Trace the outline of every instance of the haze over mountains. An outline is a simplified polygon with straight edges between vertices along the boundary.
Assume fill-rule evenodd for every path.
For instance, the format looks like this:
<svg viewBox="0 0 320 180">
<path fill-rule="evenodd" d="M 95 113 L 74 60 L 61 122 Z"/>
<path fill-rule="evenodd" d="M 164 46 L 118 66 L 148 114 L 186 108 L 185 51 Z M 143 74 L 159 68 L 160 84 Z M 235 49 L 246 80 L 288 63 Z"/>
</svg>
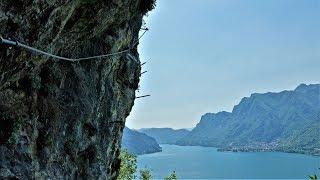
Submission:
<svg viewBox="0 0 320 180">
<path fill-rule="evenodd" d="M 243 98 L 238 105 L 234 106 L 232 112 L 228 112 L 208 113 L 202 116 L 200 121 L 195 128 L 190 131 L 183 129 L 176 130 L 169 128 L 147 128 L 132 132 L 128 129 L 125 130 L 124 137 L 125 146 L 135 149 L 135 153 L 140 154 L 160 151 L 157 144 L 169 144 L 199 146 L 207 146 L 218 147 L 222 150 L 241 151 L 274 151 L 293 152 L 320 155 L 320 84 L 312 84 L 310 85 L 302 84 L 292 91 L 284 91 L 277 93 L 255 93 L 248 97 Z"/>
<path fill-rule="evenodd" d="M 155 138 L 158 143 L 163 144 L 174 144 L 179 140 L 183 138 L 191 132 L 185 129 L 179 129 L 175 130 L 171 128 L 143 128 L 145 129 L 140 129 L 139 131 L 144 133 L 149 136 Z"/>
<path fill-rule="evenodd" d="M 302 84 L 292 91 L 284 91 L 277 93 L 268 93 L 260 94 L 256 93 L 242 99 L 240 103 L 233 108 L 232 112 L 208 113 L 202 116 L 200 121 L 197 125 L 188 135 L 177 142 L 178 145 L 188 145 L 211 146 L 220 147 L 226 150 L 231 150 L 250 151 L 255 150 L 259 151 L 264 150 L 272 150 L 303 153 L 320 154 L 320 84 L 314 84 L 308 85 Z"/>
</svg>

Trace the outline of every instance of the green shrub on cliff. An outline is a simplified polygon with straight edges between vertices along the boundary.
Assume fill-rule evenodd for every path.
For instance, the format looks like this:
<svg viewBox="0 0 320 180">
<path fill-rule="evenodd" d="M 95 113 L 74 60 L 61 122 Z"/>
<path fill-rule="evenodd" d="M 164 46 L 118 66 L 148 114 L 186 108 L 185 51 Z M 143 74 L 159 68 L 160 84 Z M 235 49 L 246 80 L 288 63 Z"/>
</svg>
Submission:
<svg viewBox="0 0 320 180">
<path fill-rule="evenodd" d="M 134 175 L 137 169 L 137 164 L 136 166 L 137 159 L 136 161 L 136 156 L 130 153 L 126 150 L 121 150 L 120 155 L 120 159 L 121 161 L 119 174 L 117 179 L 120 180 L 130 180 L 135 178 L 135 175 Z"/>
</svg>

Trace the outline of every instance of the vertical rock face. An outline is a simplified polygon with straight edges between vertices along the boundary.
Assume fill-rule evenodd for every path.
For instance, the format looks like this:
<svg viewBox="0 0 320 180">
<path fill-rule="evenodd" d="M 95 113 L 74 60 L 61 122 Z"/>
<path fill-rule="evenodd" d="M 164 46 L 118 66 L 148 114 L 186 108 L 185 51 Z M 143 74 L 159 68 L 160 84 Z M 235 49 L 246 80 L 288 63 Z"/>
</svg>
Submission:
<svg viewBox="0 0 320 180">
<path fill-rule="evenodd" d="M 56 61 L 49 58 L 33 55 L 19 48 L 0 45 L 0 178 L 9 178 L 28 179 L 32 178 L 71 179 L 83 178 L 96 179 L 115 179 L 120 163 L 118 157 L 124 123 L 134 103 L 135 91 L 138 87 L 140 72 L 140 64 L 136 46 L 129 52 L 106 58 L 75 62 Z M 142 18 L 145 13 L 153 8 L 153 0 L 11 0 L 0 0 L 0 33 L 5 38 L 12 38 L 30 46 L 63 56 L 75 58 L 120 51 L 129 48 L 138 40 L 138 34 L 142 24 Z"/>
</svg>

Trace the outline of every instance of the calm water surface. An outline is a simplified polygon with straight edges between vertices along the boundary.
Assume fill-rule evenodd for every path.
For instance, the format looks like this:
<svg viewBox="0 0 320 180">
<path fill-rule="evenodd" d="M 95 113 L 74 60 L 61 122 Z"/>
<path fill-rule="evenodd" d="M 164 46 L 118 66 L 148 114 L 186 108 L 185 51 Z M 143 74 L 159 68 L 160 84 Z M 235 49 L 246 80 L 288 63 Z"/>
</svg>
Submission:
<svg viewBox="0 0 320 180">
<path fill-rule="evenodd" d="M 146 167 L 152 170 L 153 177 L 157 179 L 162 179 L 175 169 L 179 179 L 208 179 L 223 178 L 234 179 L 238 178 L 263 179 L 307 179 L 308 175 L 317 173 L 319 176 L 320 157 L 309 156 L 305 155 L 275 152 L 254 152 L 250 153 L 246 152 L 239 152 L 235 153 L 231 152 L 217 152 L 216 148 L 209 147 L 187 146 L 165 145 L 161 145 L 164 151 L 157 153 L 138 156 L 138 168 L 142 168 Z"/>
</svg>

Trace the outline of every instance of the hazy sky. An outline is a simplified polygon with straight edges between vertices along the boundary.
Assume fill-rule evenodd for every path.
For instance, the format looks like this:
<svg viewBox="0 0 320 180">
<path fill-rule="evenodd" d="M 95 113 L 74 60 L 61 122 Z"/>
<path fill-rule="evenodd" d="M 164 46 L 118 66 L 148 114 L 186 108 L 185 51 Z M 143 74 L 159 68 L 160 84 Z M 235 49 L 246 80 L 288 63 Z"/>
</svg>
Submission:
<svg viewBox="0 0 320 180">
<path fill-rule="evenodd" d="M 241 98 L 255 92 L 281 91 L 287 89 L 293 89 L 301 83 L 320 83 L 320 0 L 190 0 L 158 0 L 156 9 L 145 19 L 150 30 L 143 38 L 140 44 L 139 49 L 142 61 L 149 61 L 142 69 L 149 71 L 141 77 L 141 90 L 137 95 L 151 94 L 151 97 L 136 100 L 134 108 L 127 120 L 127 126 L 132 128 L 155 127 L 189 128 L 194 126 L 205 112 L 231 111 L 233 106 L 239 102 Z"/>
</svg>

